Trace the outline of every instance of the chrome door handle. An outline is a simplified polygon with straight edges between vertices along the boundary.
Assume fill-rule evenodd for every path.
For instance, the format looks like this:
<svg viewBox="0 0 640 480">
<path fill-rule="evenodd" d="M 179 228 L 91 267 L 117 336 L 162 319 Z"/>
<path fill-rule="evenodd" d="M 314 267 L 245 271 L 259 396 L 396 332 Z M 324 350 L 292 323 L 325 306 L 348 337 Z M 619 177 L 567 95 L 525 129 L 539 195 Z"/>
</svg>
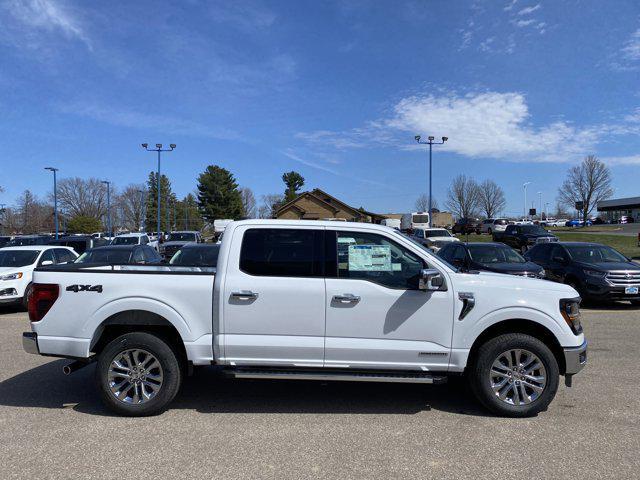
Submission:
<svg viewBox="0 0 640 480">
<path fill-rule="evenodd" d="M 342 303 L 356 303 L 360 301 L 361 297 L 351 294 L 344 294 L 342 295 L 335 295 L 331 298 L 335 301 Z"/>
<path fill-rule="evenodd" d="M 251 291 L 245 290 L 241 290 L 243 291 L 232 292 L 231 295 L 232 298 L 242 300 L 247 300 L 254 299 L 258 298 L 258 293 L 255 293 Z"/>
</svg>

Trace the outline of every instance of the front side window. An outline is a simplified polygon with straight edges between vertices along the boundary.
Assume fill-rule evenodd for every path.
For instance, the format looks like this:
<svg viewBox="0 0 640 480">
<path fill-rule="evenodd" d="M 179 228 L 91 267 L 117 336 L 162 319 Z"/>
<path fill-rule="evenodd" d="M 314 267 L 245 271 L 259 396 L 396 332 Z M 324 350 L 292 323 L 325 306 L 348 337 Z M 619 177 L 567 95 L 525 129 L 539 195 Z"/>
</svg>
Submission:
<svg viewBox="0 0 640 480">
<path fill-rule="evenodd" d="M 338 278 L 366 280 L 394 289 L 418 289 L 421 270 L 425 267 L 425 263 L 420 257 L 391 240 L 381 235 L 371 233 L 353 232 L 337 232 L 337 274 Z"/>
<path fill-rule="evenodd" d="M 300 277 L 320 277 L 324 275 L 322 260 L 323 256 L 323 231 L 302 229 L 269 229 L 255 228 L 246 230 L 243 237 L 240 256 L 240 269 L 247 274 L 261 276 Z"/>
</svg>

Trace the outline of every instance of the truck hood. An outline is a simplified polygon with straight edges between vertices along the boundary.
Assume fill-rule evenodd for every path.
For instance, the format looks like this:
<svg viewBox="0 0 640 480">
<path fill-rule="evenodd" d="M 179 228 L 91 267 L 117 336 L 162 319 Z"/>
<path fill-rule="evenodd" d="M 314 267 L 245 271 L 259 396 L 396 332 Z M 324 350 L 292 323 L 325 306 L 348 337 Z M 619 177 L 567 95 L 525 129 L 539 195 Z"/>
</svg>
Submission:
<svg viewBox="0 0 640 480">
<path fill-rule="evenodd" d="M 600 263 L 596 263 L 576 262 L 576 266 L 577 265 L 583 268 L 605 272 L 624 271 L 640 271 L 640 265 L 633 262 L 618 262 Z"/>
<path fill-rule="evenodd" d="M 430 237 L 425 239 L 426 242 L 455 242 L 460 241 L 457 237 L 451 237 L 443 236 L 441 237 Z"/>
<path fill-rule="evenodd" d="M 511 274 L 528 272 L 537 273 L 541 271 L 542 267 L 532 262 L 526 262 L 524 263 L 493 263 L 489 265 L 485 265 L 478 263 L 482 268 L 488 271 L 499 273 L 507 273 Z"/>
</svg>

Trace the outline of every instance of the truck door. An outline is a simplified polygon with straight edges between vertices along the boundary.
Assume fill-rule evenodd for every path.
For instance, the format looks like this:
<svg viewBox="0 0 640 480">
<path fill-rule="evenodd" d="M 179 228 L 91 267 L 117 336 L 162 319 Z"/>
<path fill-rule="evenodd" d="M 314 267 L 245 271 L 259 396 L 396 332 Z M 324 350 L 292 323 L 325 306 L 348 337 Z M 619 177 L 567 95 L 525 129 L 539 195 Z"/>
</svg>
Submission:
<svg viewBox="0 0 640 480">
<path fill-rule="evenodd" d="M 429 267 L 417 253 L 388 236 L 379 233 L 342 230 L 327 230 L 327 250 L 325 367 L 414 370 L 447 370 L 449 361 L 452 333 L 453 309 L 453 292 L 450 284 L 447 291 L 427 292 L 418 289 L 421 269 Z"/>
<path fill-rule="evenodd" d="M 248 225 L 234 229 L 231 249 L 228 259 L 222 297 L 224 330 L 221 340 L 224 359 L 237 365 L 268 365 L 321 367 L 323 363 L 325 318 L 324 242 L 324 230 L 317 227 L 281 228 L 277 226 L 260 227 Z"/>
</svg>

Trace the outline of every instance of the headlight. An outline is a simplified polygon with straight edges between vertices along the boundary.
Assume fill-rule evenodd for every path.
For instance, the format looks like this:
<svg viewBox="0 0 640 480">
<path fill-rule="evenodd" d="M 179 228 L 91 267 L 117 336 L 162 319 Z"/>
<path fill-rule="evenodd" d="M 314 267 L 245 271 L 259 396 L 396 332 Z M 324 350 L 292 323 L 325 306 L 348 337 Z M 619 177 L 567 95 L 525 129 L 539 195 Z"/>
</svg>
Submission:
<svg viewBox="0 0 640 480">
<path fill-rule="evenodd" d="M 18 272 L 16 273 L 8 274 L 0 277 L 1 280 L 14 280 L 22 278 L 23 274 L 22 272 Z"/>
<path fill-rule="evenodd" d="M 581 299 L 579 298 L 565 299 L 560 300 L 560 310 L 563 317 L 575 335 L 581 334 L 583 330 L 581 324 L 581 316 L 579 307 Z"/>
<path fill-rule="evenodd" d="M 585 269 L 583 270 L 585 274 L 586 275 L 590 277 L 602 279 L 606 276 L 605 272 L 598 271 L 596 270 Z"/>
</svg>

